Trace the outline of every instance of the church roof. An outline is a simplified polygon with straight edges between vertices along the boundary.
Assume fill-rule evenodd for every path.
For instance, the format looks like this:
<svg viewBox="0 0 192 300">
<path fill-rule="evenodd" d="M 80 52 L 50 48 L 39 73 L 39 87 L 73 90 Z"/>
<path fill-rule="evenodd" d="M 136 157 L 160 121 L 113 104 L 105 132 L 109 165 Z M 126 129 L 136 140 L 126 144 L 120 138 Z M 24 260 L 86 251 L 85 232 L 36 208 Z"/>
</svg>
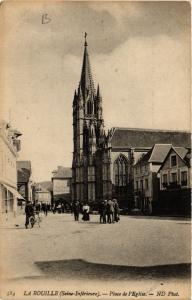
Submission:
<svg viewBox="0 0 192 300">
<path fill-rule="evenodd" d="M 90 64 L 88 51 L 87 48 L 86 33 L 85 36 L 84 53 L 83 62 L 81 75 L 80 84 L 80 85 L 84 98 L 88 90 L 90 92 L 93 94 L 95 94 L 94 84 L 92 75 L 91 68 Z"/>
<path fill-rule="evenodd" d="M 68 167 L 58 166 L 58 169 L 57 170 L 52 173 L 54 173 L 53 178 L 54 179 L 64 179 L 71 178 L 72 176 L 72 172 L 71 168 Z"/>
<path fill-rule="evenodd" d="M 115 127 L 117 128 L 113 128 L 113 132 L 111 138 L 111 143 L 112 149 L 119 148 L 123 149 L 132 148 L 151 148 L 155 144 L 171 144 L 178 147 L 191 147 L 191 141 L 190 143 L 191 136 L 190 132 L 184 131 L 178 131 L 151 129 L 129 128 L 121 128 Z"/>
</svg>

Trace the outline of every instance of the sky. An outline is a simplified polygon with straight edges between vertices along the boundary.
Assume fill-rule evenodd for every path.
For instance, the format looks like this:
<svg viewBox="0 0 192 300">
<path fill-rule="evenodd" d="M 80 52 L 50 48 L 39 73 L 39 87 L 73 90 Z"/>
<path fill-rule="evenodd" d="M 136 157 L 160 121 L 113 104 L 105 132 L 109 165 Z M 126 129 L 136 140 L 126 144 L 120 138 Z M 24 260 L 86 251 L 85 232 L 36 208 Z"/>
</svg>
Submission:
<svg viewBox="0 0 192 300">
<path fill-rule="evenodd" d="M 1 4 L 1 30 L 2 42 L 0 49 L 2 68 L 1 76 L 3 85 L 0 90 L 2 96 L 1 109 L 4 119 L 11 122 L 12 126 L 22 132 L 21 143 L 22 149 L 19 154 L 19 160 L 30 160 L 32 164 L 33 181 L 51 180 L 52 172 L 59 165 L 70 167 L 71 163 L 73 147 L 72 116 L 72 104 L 74 92 L 78 85 L 80 78 L 84 46 L 84 32 L 87 32 L 88 49 L 95 86 L 99 83 L 103 99 L 103 112 L 106 129 L 113 127 L 152 128 L 186 130 L 190 129 L 190 3 L 188 2 L 92 2 L 18 1 Z M 42 25 L 42 17 L 45 13 L 50 22 Z"/>
</svg>

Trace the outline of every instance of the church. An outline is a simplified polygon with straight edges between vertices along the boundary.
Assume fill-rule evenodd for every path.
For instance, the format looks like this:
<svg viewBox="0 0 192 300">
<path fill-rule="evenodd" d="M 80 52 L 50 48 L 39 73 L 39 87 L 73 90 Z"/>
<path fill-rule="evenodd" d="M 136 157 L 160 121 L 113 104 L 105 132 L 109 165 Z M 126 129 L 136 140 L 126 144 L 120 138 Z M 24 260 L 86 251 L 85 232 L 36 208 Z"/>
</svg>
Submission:
<svg viewBox="0 0 192 300">
<path fill-rule="evenodd" d="M 104 199 L 117 198 L 121 208 L 126 208 L 128 211 L 134 208 L 133 166 L 143 154 L 147 153 L 154 144 L 171 144 L 178 147 L 183 147 L 190 148 L 190 133 L 183 131 L 159 130 L 132 128 L 113 128 L 107 132 L 104 129 L 104 121 L 102 107 L 102 98 L 99 84 L 95 90 L 88 51 L 88 46 L 85 33 L 85 39 L 83 61 L 80 82 L 78 88 L 74 91 L 73 108 L 73 150 L 72 173 L 72 185 L 71 189 L 72 201 L 77 200 L 81 202 L 87 202 L 93 205 Z"/>
<path fill-rule="evenodd" d="M 107 199 L 112 197 L 112 192 L 110 168 L 110 153 L 109 132 L 107 135 L 104 130 L 104 122 L 102 108 L 102 97 L 100 91 L 99 84 L 96 91 L 95 88 L 92 76 L 88 52 L 86 38 L 85 38 L 83 63 L 80 81 L 77 91 L 75 90 L 73 102 L 73 151 L 72 174 L 72 200 L 78 200 L 81 202 L 85 202 L 94 203 L 100 201 L 105 198 Z"/>
</svg>

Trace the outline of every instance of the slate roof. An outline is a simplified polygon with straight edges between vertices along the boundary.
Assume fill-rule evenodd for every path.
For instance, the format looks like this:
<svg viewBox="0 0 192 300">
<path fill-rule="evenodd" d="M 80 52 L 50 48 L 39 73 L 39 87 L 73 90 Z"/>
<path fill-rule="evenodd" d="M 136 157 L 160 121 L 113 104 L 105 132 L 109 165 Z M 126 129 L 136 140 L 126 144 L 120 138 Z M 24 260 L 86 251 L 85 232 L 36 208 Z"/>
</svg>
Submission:
<svg viewBox="0 0 192 300">
<path fill-rule="evenodd" d="M 17 169 L 26 169 L 31 171 L 31 162 L 29 161 L 17 161 Z"/>
<path fill-rule="evenodd" d="M 184 131 L 178 131 L 151 129 L 129 128 L 119 128 L 117 127 L 112 129 L 113 133 L 111 137 L 111 143 L 112 149 L 119 148 L 123 149 L 130 148 L 151 148 L 155 144 L 171 144 L 178 147 L 191 147 L 191 136 L 190 132 Z"/>
<path fill-rule="evenodd" d="M 26 183 L 28 182 L 31 175 L 31 162 L 29 161 L 17 161 L 17 181 L 18 183 L 23 182 L 21 183 Z"/>
<path fill-rule="evenodd" d="M 178 155 L 179 155 L 183 162 L 190 168 L 191 156 L 191 151 L 190 149 L 186 149 L 181 147 L 171 147 L 171 148 L 167 154 L 159 170 L 160 171 L 163 167 L 172 150 Z"/>
<path fill-rule="evenodd" d="M 164 160 L 167 154 L 171 148 L 173 146 L 170 144 L 155 144 L 152 151 L 149 161 L 149 162 L 153 162 L 153 163 L 155 162 L 162 163 Z"/>
<path fill-rule="evenodd" d="M 49 192 L 53 190 L 53 186 L 52 181 L 42 181 L 44 182 L 40 182 L 36 184 L 37 188 L 40 188 L 42 192 L 43 191 L 49 191 Z"/>
<path fill-rule="evenodd" d="M 136 164 L 136 165 L 141 164 L 143 164 L 147 162 L 158 163 L 162 163 L 170 150 L 172 146 L 171 144 L 156 144 L 143 156 L 142 156 Z"/>
<path fill-rule="evenodd" d="M 178 153 L 182 159 L 184 159 L 189 151 L 186 148 L 182 147 L 174 147 L 170 144 L 155 144 L 146 154 L 142 156 L 136 164 L 143 164 L 147 162 L 156 163 L 163 163 L 168 155 L 171 149 L 172 149 Z"/>
<path fill-rule="evenodd" d="M 53 179 L 55 178 L 60 179 L 71 178 L 72 176 L 72 172 L 71 168 L 67 167 L 65 167 L 59 166 L 57 170 L 53 172 L 56 174 L 53 175 Z"/>
<path fill-rule="evenodd" d="M 182 147 L 174 147 L 174 148 L 181 158 L 184 159 L 188 152 L 188 150 L 186 148 Z"/>
</svg>

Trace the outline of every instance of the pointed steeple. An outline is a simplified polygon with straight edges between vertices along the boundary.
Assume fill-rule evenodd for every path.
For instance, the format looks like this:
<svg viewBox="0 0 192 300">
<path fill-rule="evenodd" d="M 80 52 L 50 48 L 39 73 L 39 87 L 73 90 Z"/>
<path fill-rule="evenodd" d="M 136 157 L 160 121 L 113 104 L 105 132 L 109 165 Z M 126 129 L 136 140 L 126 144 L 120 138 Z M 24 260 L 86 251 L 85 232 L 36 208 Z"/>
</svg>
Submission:
<svg viewBox="0 0 192 300">
<path fill-rule="evenodd" d="M 98 119 L 102 119 L 102 99 L 100 91 L 100 88 L 98 84 L 97 90 L 96 101 L 95 106 L 96 104 L 96 110 Z"/>
<path fill-rule="evenodd" d="M 79 108 L 83 109 L 83 98 L 81 86 L 79 84 L 78 93 L 78 106 Z"/>
<path fill-rule="evenodd" d="M 102 100 L 102 96 L 101 98 L 99 83 L 98 85 L 97 90 L 97 98 L 98 100 Z"/>
<path fill-rule="evenodd" d="M 76 105 L 77 97 L 76 90 L 75 90 L 73 102 L 73 107 L 77 106 Z"/>
<path fill-rule="evenodd" d="M 87 37 L 87 33 L 85 33 L 85 34 L 84 53 L 82 69 L 81 75 L 80 84 L 84 98 L 86 98 L 88 94 L 88 93 L 95 94 L 94 84 L 92 76 L 90 62 L 89 60 L 89 56 L 87 48 L 88 46 L 86 38 Z"/>
</svg>

